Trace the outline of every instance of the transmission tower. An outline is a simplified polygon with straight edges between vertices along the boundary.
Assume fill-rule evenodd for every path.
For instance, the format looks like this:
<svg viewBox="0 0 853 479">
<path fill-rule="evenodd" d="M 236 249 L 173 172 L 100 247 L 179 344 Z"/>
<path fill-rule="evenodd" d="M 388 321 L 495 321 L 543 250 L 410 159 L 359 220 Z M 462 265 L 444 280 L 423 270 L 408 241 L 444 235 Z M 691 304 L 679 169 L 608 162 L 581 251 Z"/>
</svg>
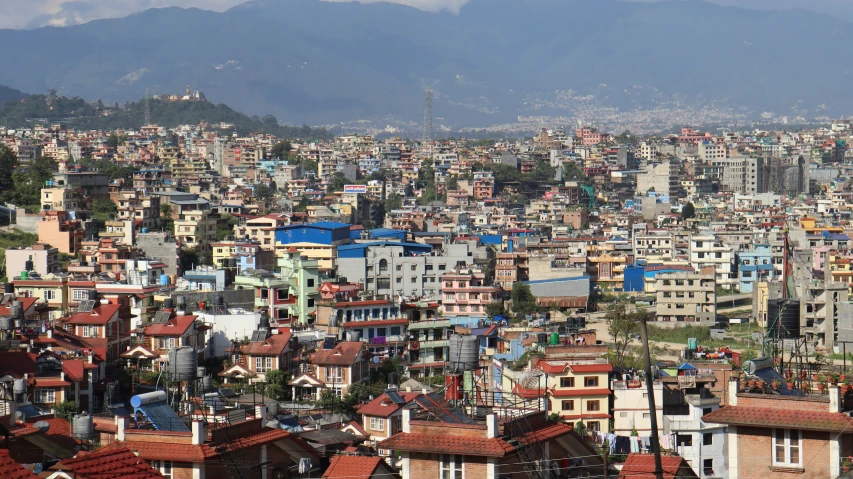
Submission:
<svg viewBox="0 0 853 479">
<path fill-rule="evenodd" d="M 146 88 L 144 103 L 144 120 L 145 126 L 151 125 L 150 110 L 149 90 Z"/>
<path fill-rule="evenodd" d="M 428 88 L 426 88 L 424 94 L 424 109 L 423 132 L 423 142 L 431 142 L 433 133 L 432 114 L 432 91 Z"/>
</svg>

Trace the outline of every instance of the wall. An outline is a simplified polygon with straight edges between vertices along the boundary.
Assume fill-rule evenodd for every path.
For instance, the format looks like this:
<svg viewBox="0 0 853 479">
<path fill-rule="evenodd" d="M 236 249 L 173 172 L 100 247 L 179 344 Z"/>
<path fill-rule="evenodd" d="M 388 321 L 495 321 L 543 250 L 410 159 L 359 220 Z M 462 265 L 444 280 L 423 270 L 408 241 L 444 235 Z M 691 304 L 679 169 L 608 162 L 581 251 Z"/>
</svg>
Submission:
<svg viewBox="0 0 853 479">
<path fill-rule="evenodd" d="M 772 467 L 772 429 L 768 429 L 738 426 L 737 431 L 738 463 L 736 472 L 739 479 L 788 479 L 792 477 L 800 477 L 812 479 L 830 479 L 837 476 L 830 474 L 829 462 L 830 458 L 830 448 L 828 444 L 830 433 L 822 432 L 803 431 L 802 437 L 804 472 L 794 473 L 790 471 Z"/>
</svg>

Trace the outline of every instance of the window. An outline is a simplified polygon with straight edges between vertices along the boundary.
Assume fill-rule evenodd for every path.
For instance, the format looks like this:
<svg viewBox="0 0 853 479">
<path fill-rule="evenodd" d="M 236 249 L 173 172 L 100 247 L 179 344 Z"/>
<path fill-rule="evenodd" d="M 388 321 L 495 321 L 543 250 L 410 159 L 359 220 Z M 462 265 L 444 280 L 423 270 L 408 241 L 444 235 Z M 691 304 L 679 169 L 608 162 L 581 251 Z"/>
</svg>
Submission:
<svg viewBox="0 0 853 479">
<path fill-rule="evenodd" d="M 160 337 L 158 340 L 158 349 L 170 349 L 176 346 L 175 341 L 176 343 L 176 338 Z"/>
<path fill-rule="evenodd" d="M 599 383 L 599 379 L 596 375 L 596 377 L 588 377 L 584 378 L 584 386 L 587 387 L 598 387 Z"/>
<path fill-rule="evenodd" d="M 88 291 L 86 290 L 73 290 L 72 295 L 72 299 L 75 301 L 80 301 L 87 300 L 88 298 Z"/>
<path fill-rule="evenodd" d="M 371 430 L 378 431 L 384 431 L 385 420 L 381 418 L 379 418 L 371 417 L 370 419 L 369 426 Z"/>
<path fill-rule="evenodd" d="M 774 452 L 773 461 L 773 465 L 801 467 L 802 463 L 801 432 L 797 430 L 777 429 L 774 430 L 773 443 Z"/>
<path fill-rule="evenodd" d="M 713 434 L 711 433 L 704 433 L 703 436 L 703 445 L 705 446 L 709 446 L 713 444 Z"/>
<path fill-rule="evenodd" d="M 439 264 L 438 266 L 438 270 L 442 270 L 442 271 L 446 269 L 446 265 L 444 264 Z"/>
<path fill-rule="evenodd" d="M 397 271 L 402 271 L 402 265 L 398 264 L 398 266 L 397 264 L 395 268 L 396 270 Z"/>
<path fill-rule="evenodd" d="M 45 301 L 49 301 L 57 299 L 56 298 L 56 291 L 54 290 L 45 290 L 43 293 L 43 297 Z"/>
<path fill-rule="evenodd" d="M 703 408 L 703 416 L 711 413 L 714 410 L 711 408 Z"/>
<path fill-rule="evenodd" d="M 413 264 L 412 266 L 411 264 L 411 271 L 417 271 L 417 265 Z"/>
<path fill-rule="evenodd" d="M 95 338 L 99 337 L 99 326 L 82 326 L 82 336 L 86 338 Z"/>
<path fill-rule="evenodd" d="M 440 456 L 440 479 L 464 479 L 464 474 L 463 470 L 464 464 L 464 460 L 462 455 L 443 455 Z"/>
<path fill-rule="evenodd" d="M 52 388 L 37 388 L 35 392 L 35 402 L 40 404 L 47 403 L 55 403 L 55 390 Z"/>
<path fill-rule="evenodd" d="M 560 378 L 560 387 L 569 388 L 574 387 L 574 378 L 572 377 L 563 377 L 565 378 Z"/>
<path fill-rule="evenodd" d="M 173 475 L 172 470 L 173 466 L 171 461 L 160 461 L 154 460 L 150 461 L 150 465 L 156 470 L 160 472 L 165 478 L 172 479 Z"/>
<path fill-rule="evenodd" d="M 377 281 L 377 288 L 380 289 L 390 289 L 390 278 L 378 278 Z"/>
<path fill-rule="evenodd" d="M 600 411 L 600 401 L 598 400 L 588 400 L 587 403 L 587 410 L 590 411 Z"/>
<path fill-rule="evenodd" d="M 259 373 L 264 373 L 272 369 L 272 357 L 255 357 L 255 371 Z"/>
<path fill-rule="evenodd" d="M 688 446 L 692 447 L 692 435 L 690 434 L 677 434 L 676 437 L 676 445 L 681 446 Z"/>
<path fill-rule="evenodd" d="M 590 421 L 588 422 L 587 423 L 587 429 L 590 431 L 600 431 L 600 422 L 598 421 Z"/>
<path fill-rule="evenodd" d="M 387 271 L 388 269 L 388 264 L 387 260 L 383 259 L 379 261 L 379 272 L 382 273 Z"/>
<path fill-rule="evenodd" d="M 703 474 L 708 476 L 712 476 L 714 475 L 713 468 L 713 459 L 704 459 L 703 462 Z"/>
<path fill-rule="evenodd" d="M 342 382 L 342 368 L 339 366 L 326 366 L 326 382 L 334 381 L 338 382 Z"/>
<path fill-rule="evenodd" d="M 574 410 L 574 401 L 572 400 L 563 400 L 562 403 L 562 409 L 565 411 L 570 411 Z"/>
</svg>

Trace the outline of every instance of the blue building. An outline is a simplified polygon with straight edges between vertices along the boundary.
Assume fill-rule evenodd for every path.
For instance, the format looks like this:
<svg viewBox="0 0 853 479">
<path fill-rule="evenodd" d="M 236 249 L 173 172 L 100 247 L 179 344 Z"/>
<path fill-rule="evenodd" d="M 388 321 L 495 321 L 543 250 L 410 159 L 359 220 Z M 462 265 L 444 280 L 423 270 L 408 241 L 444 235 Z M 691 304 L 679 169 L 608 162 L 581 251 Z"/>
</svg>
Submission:
<svg viewBox="0 0 853 479">
<path fill-rule="evenodd" d="M 754 289 L 754 283 L 757 281 L 768 281 L 774 279 L 774 271 L 770 246 L 766 244 L 759 244 L 755 246 L 753 251 L 743 252 L 737 253 L 736 258 L 738 270 L 739 290 L 742 293 L 751 293 Z"/>
<path fill-rule="evenodd" d="M 645 283 L 644 278 L 645 268 L 642 266 L 627 266 L 624 270 L 623 292 L 643 292 Z"/>
<path fill-rule="evenodd" d="M 275 239 L 277 244 L 282 244 L 286 245 L 290 244 L 309 243 L 338 246 L 337 245 L 347 244 L 351 241 L 350 236 L 350 224 L 331 222 L 319 222 L 315 223 L 294 224 L 276 228 Z"/>
</svg>

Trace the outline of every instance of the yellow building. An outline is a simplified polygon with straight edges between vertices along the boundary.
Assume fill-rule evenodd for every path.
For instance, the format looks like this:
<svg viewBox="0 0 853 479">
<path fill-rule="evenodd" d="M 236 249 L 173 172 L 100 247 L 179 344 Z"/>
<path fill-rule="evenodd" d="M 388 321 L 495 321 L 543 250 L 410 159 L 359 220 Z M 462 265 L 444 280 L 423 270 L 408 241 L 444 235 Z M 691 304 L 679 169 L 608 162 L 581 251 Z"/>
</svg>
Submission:
<svg viewBox="0 0 853 479">
<path fill-rule="evenodd" d="M 215 241 L 216 237 L 216 230 L 217 218 L 211 215 L 210 210 L 192 210 L 183 213 L 178 220 L 174 221 L 175 233 L 175 237 L 188 247 L 197 248 L 203 251 L 207 251 L 211 243 Z"/>
<path fill-rule="evenodd" d="M 302 256 L 318 261 L 318 270 L 321 272 L 333 270 L 335 266 L 336 253 L 337 249 L 335 245 L 329 245 L 313 243 L 294 243 L 285 245 L 277 244 L 275 252 L 277 258 L 283 258 L 290 252 L 289 250 L 294 249 L 302 254 Z"/>
<path fill-rule="evenodd" d="M 37 298 L 36 306 L 46 306 L 50 308 L 49 319 L 56 319 L 62 316 L 63 312 L 68 310 L 69 292 L 67 284 L 68 278 L 51 274 L 37 279 L 14 278 L 13 281 L 16 295 Z"/>
</svg>

